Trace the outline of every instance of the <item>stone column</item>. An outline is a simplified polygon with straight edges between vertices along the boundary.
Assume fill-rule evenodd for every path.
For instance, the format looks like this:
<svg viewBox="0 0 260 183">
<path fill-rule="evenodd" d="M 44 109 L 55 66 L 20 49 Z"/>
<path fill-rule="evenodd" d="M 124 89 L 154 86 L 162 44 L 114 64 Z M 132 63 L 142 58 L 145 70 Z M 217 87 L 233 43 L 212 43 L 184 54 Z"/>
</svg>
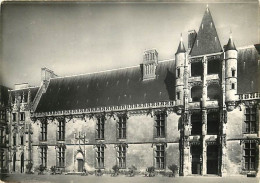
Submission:
<svg viewBox="0 0 260 183">
<path fill-rule="evenodd" d="M 205 136 L 207 133 L 207 111 L 206 107 L 207 95 L 207 79 L 206 81 L 207 75 L 207 58 L 208 57 L 204 56 L 203 61 L 203 73 L 202 86 L 203 84 L 202 93 L 202 105 L 202 134 L 201 138 L 202 148 L 202 175 L 205 175 L 207 171 L 206 172 L 207 164 L 207 148 L 205 140 Z"/>
</svg>

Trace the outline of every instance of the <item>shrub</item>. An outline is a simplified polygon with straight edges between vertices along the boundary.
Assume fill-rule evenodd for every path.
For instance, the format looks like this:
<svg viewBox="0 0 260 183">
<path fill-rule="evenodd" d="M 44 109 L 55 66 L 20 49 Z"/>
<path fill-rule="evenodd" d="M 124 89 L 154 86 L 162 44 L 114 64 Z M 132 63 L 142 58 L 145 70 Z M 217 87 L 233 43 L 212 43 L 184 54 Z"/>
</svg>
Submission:
<svg viewBox="0 0 260 183">
<path fill-rule="evenodd" d="M 56 174 L 56 170 L 57 170 L 56 166 L 51 166 L 50 171 L 51 169 L 51 174 L 54 175 Z"/>
<path fill-rule="evenodd" d="M 155 176 L 155 170 L 154 166 L 150 166 L 152 167 L 147 167 L 146 171 L 148 172 L 148 177 L 152 177 Z"/>
<path fill-rule="evenodd" d="M 42 172 L 47 168 L 45 167 L 41 164 L 38 168 L 38 173 L 39 175 L 44 173 Z"/>
<path fill-rule="evenodd" d="M 112 168 L 114 172 L 112 175 L 113 176 L 117 176 L 119 173 L 119 169 L 118 165 L 114 165 Z"/>
<path fill-rule="evenodd" d="M 33 163 L 29 162 L 26 166 L 26 171 L 27 169 L 26 173 L 28 174 L 32 174 L 33 172 L 32 173 Z"/>
<path fill-rule="evenodd" d="M 168 169 L 172 171 L 172 176 L 174 176 L 174 178 L 178 171 L 178 166 L 176 164 L 172 164 L 168 166 Z"/>
<path fill-rule="evenodd" d="M 127 169 L 129 169 L 129 173 L 128 171 L 129 175 L 130 177 L 131 175 L 131 177 L 135 175 L 135 171 L 138 169 L 133 165 Z"/>
</svg>

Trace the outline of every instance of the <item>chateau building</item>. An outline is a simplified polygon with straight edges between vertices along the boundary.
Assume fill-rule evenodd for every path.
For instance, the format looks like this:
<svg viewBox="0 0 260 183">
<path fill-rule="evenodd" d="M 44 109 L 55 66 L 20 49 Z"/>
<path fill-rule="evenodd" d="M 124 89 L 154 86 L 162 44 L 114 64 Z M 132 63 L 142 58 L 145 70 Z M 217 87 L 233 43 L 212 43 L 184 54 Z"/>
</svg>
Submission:
<svg viewBox="0 0 260 183">
<path fill-rule="evenodd" d="M 113 165 L 117 165 L 123 170 L 133 165 L 142 172 L 149 166 L 154 166 L 157 171 L 168 171 L 168 166 L 175 163 L 179 168 L 179 174 L 183 176 L 197 174 L 201 175 L 212 174 L 221 176 L 232 175 L 259 175 L 259 139 L 260 135 L 259 114 L 259 56 L 260 48 L 259 44 L 236 48 L 231 35 L 227 40 L 227 44 L 222 47 L 209 8 L 207 8 L 202 19 L 198 32 L 194 30 L 188 33 L 188 49 L 181 39 L 174 58 L 160 62 L 157 50 L 149 50 L 144 52 L 142 65 L 94 73 L 62 77 L 55 75 L 53 71 L 46 68 L 42 69 L 42 79 L 40 87 L 30 87 L 26 84 L 18 85 L 9 92 L 9 100 L 10 104 L 9 121 L 10 130 L 9 137 L 10 152 L 9 157 L 9 171 L 24 173 L 26 164 L 32 162 L 34 167 L 42 165 L 48 168 L 55 166 L 67 172 L 94 171 L 98 169 L 108 172 L 112 169 Z"/>
<path fill-rule="evenodd" d="M 8 132 L 9 130 L 7 121 L 8 105 L 8 88 L 0 85 L 0 173 L 4 173 L 8 171 L 8 160 L 7 162 L 8 156 Z"/>
</svg>

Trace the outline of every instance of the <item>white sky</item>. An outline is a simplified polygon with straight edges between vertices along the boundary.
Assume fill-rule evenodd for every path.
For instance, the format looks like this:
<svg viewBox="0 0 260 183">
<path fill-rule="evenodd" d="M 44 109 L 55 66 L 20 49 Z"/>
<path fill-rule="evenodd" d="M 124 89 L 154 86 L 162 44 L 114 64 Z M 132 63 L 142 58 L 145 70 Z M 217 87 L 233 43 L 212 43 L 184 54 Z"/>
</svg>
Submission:
<svg viewBox="0 0 260 183">
<path fill-rule="evenodd" d="M 2 50 L 0 64 L 0 84 L 12 87 L 17 83 L 22 83 L 27 82 L 31 85 L 40 85 L 40 67 L 46 67 L 52 70 L 60 76 L 79 74 L 131 66 L 140 64 L 142 61 L 143 51 L 147 49 L 156 48 L 159 54 L 159 59 L 161 60 L 174 58 L 180 37 L 181 32 L 187 49 L 187 36 L 188 30 L 194 29 L 198 31 L 199 26 L 206 8 L 206 3 L 89 3 L 85 2 L 75 3 L 62 2 L 56 3 L 39 2 L 35 3 L 24 2 L 22 3 L 6 2 L 2 4 L 1 18 L 2 22 Z M 227 43 L 229 34 L 231 28 L 233 33 L 233 38 L 237 47 L 255 44 L 258 43 L 258 1 L 247 3 L 209 3 L 209 8 L 211 12 L 222 46 Z"/>
</svg>

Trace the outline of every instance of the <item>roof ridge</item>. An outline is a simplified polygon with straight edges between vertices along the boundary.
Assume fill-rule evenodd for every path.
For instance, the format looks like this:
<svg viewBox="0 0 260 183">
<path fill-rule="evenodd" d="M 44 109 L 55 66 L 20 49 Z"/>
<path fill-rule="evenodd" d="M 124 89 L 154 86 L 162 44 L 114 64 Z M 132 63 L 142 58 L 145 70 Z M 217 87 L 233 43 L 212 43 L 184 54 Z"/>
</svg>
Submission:
<svg viewBox="0 0 260 183">
<path fill-rule="evenodd" d="M 51 80 L 64 78 L 75 77 L 80 76 L 84 76 L 94 74 L 104 73 L 109 72 L 116 71 L 120 70 L 133 68 L 138 67 L 140 67 L 140 65 L 134 65 L 136 66 L 120 67 L 122 68 L 110 69 L 101 71 L 86 73 L 77 74 L 66 76 L 60 76 L 53 78 L 51 78 Z M 174 59 L 166 59 L 164 60 L 157 61 L 159 62 L 157 63 L 161 63 L 169 61 L 174 61 Z"/>
</svg>

